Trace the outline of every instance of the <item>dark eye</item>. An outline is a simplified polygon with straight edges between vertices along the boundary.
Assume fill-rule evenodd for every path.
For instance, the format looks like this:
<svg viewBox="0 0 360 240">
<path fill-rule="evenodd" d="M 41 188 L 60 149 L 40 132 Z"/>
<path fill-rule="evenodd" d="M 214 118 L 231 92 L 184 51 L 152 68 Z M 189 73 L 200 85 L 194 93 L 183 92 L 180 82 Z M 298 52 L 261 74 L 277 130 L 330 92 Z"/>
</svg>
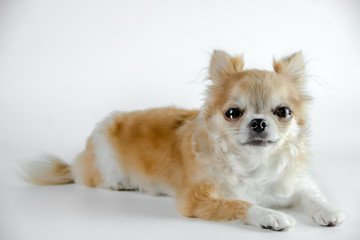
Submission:
<svg viewBox="0 0 360 240">
<path fill-rule="evenodd" d="M 225 115 L 226 119 L 231 120 L 237 119 L 238 118 L 242 116 L 243 112 L 238 108 L 230 108 L 226 111 Z"/>
<path fill-rule="evenodd" d="M 292 114 L 292 112 L 290 108 L 286 107 L 280 107 L 276 109 L 274 113 L 276 115 L 281 118 L 287 119 L 291 118 Z"/>
</svg>

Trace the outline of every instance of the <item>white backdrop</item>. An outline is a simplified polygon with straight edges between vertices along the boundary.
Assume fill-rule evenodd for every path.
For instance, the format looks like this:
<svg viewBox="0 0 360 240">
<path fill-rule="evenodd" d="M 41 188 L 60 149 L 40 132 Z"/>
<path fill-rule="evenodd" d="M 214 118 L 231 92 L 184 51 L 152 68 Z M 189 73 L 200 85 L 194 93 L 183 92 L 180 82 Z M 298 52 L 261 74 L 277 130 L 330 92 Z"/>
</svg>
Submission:
<svg viewBox="0 0 360 240">
<path fill-rule="evenodd" d="M 334 230 L 321 228 L 299 222 L 289 237 L 302 238 L 315 231 L 319 234 L 327 234 L 329 238 L 360 236 L 360 231 L 355 229 L 360 222 L 353 213 L 359 214 L 360 186 L 357 175 L 360 168 L 359 157 L 360 111 L 360 1 L 327 1 L 323 0 L 303 1 L 220 1 L 212 0 L 184 1 L 136 0 L 132 1 L 44 0 L 1 0 L 0 5 L 0 176 L 1 183 L 0 207 L 6 214 L 0 214 L 0 235 L 5 233 L 17 239 L 45 238 L 54 225 L 37 226 L 31 219 L 32 214 L 44 214 L 42 219 L 49 217 L 40 206 L 35 212 L 20 211 L 19 206 L 25 206 L 21 199 L 25 190 L 32 197 L 33 193 L 40 190 L 43 198 L 57 190 L 67 194 L 77 194 L 75 186 L 45 188 L 50 192 L 23 184 L 15 175 L 15 163 L 43 152 L 55 154 L 69 161 L 84 147 L 85 140 L 97 122 L 113 110 L 126 111 L 172 105 L 188 108 L 201 107 L 207 67 L 211 51 L 215 48 L 223 49 L 232 54 L 244 54 L 246 68 L 258 68 L 271 70 L 273 56 L 279 57 L 302 49 L 308 62 L 309 90 L 315 98 L 310 114 L 312 131 L 312 172 L 332 201 L 348 212 L 349 219 L 343 226 Z M 204 228 L 203 233 L 210 229 L 218 232 L 208 236 L 222 236 L 223 224 L 193 223 L 189 224 L 174 213 L 179 222 L 174 223 L 174 230 L 179 226 L 190 232 L 197 228 L 192 224 L 199 224 Z M 150 200 L 146 197 L 130 194 L 124 198 L 132 202 L 131 196 L 137 199 L 143 197 L 145 206 L 150 201 L 164 201 L 166 211 L 173 213 L 172 200 Z M 264 234 L 245 228 L 235 228 L 223 236 L 235 236 L 243 234 Z M 106 231 L 111 240 L 124 229 L 117 225 L 114 232 L 100 228 L 98 234 Z M 84 226 L 79 223 L 76 228 L 68 227 L 75 237 Z M 139 226 L 128 224 L 129 234 Z M 10 216 L 29 216 L 20 220 Z M 139 217 L 144 225 L 150 224 L 143 218 Z M 64 222 L 59 220 L 58 227 L 68 220 L 64 217 Z M 36 229 L 45 229 L 42 236 Z M 155 212 L 151 216 L 159 220 Z M 33 201 L 39 201 L 34 195 Z M 150 227 L 147 233 L 153 233 Z M 15 229 L 23 230 L 16 233 Z"/>
</svg>

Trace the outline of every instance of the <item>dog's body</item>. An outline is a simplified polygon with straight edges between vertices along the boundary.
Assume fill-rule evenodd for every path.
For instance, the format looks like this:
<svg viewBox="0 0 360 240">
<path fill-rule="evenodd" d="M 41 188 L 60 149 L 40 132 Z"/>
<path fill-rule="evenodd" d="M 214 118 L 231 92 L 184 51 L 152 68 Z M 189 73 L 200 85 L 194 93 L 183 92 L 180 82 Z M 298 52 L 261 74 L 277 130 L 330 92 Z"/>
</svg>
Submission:
<svg viewBox="0 0 360 240">
<path fill-rule="evenodd" d="M 27 168 L 28 180 L 37 184 L 62 184 L 74 182 L 91 187 L 99 187 L 117 190 L 131 190 L 136 189 L 155 194 L 172 195 L 176 197 L 179 211 L 185 216 L 218 221 L 228 221 L 237 220 L 256 226 L 276 230 L 288 229 L 296 223 L 292 218 L 282 213 L 268 208 L 295 206 L 310 215 L 316 223 L 326 226 L 334 226 L 344 221 L 344 215 L 332 209 L 306 173 L 307 157 L 306 141 L 307 133 L 306 106 L 310 99 L 303 91 L 304 78 L 304 63 L 300 52 L 274 62 L 274 72 L 255 70 L 243 70 L 243 60 L 239 57 L 233 58 L 221 51 L 214 51 L 210 65 L 209 74 L 213 83 L 208 89 L 204 107 L 200 111 L 171 108 L 165 108 L 127 113 L 115 113 L 99 123 L 88 140 L 86 148 L 76 159 L 71 167 L 56 158 L 49 158 L 47 164 L 41 163 Z"/>
</svg>

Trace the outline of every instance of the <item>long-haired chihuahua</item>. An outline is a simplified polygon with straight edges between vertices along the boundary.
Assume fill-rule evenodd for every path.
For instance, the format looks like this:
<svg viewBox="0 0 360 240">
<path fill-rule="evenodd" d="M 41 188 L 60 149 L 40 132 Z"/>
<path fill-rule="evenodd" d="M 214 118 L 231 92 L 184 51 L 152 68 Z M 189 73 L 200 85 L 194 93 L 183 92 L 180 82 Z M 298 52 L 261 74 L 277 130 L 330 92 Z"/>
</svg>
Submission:
<svg viewBox="0 0 360 240">
<path fill-rule="evenodd" d="M 307 107 L 311 100 L 304 88 L 306 82 L 304 61 L 301 51 L 273 62 L 274 71 L 256 70 L 243 70 L 244 64 L 242 57 L 233 57 L 223 51 L 215 50 L 212 55 L 209 68 L 209 78 L 211 82 L 207 89 L 204 104 L 200 110 L 187 110 L 175 108 L 162 108 L 131 112 L 115 112 L 99 123 L 88 139 L 85 150 L 78 155 L 71 166 L 55 157 L 49 156 L 39 162 L 32 162 L 25 167 L 26 179 L 33 184 L 60 184 L 75 183 L 91 187 L 97 187 L 115 190 L 137 190 L 154 194 L 163 194 L 175 196 L 179 212 L 187 217 L 218 221 L 236 221 L 262 228 L 278 231 L 289 229 L 296 223 L 292 217 L 271 208 L 294 206 L 307 214 L 320 226 L 337 226 L 346 219 L 343 213 L 332 208 L 307 173 L 308 154 L 307 145 L 308 122 L 307 117 Z"/>
</svg>

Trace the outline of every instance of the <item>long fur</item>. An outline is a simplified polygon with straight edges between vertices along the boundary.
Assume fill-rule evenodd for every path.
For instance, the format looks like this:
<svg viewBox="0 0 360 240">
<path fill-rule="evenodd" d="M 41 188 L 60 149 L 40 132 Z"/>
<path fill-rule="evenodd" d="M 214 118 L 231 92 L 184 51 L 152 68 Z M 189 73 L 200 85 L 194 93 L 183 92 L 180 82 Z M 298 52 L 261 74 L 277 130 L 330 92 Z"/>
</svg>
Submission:
<svg viewBox="0 0 360 240">
<path fill-rule="evenodd" d="M 39 160 L 23 164 L 23 171 L 24 169 L 23 179 L 33 184 L 38 185 L 57 185 L 62 184 L 75 183 L 74 182 L 70 166 L 66 163 L 60 159 L 54 156 L 46 155 Z"/>
<path fill-rule="evenodd" d="M 326 226 L 335 226 L 344 221 L 344 213 L 333 210 L 307 173 L 307 128 L 307 106 L 311 99 L 305 92 L 305 66 L 301 51 L 274 62 L 274 72 L 259 70 L 243 70 L 244 64 L 242 57 L 233 57 L 220 50 L 215 50 L 211 59 L 209 70 L 209 78 L 212 83 L 208 88 L 204 106 L 199 110 L 189 110 L 174 108 L 161 108 L 125 113 L 115 112 L 98 124 L 88 140 L 85 150 L 77 156 L 71 167 L 58 159 L 50 157 L 46 162 L 37 163 L 25 168 L 27 181 L 37 184 L 62 184 L 74 182 L 90 187 L 98 187 L 116 190 L 127 189 L 135 189 L 157 195 L 167 194 L 176 197 L 178 210 L 185 216 L 218 221 L 237 221 L 272 230 L 286 230 L 296 223 L 292 217 L 269 208 L 296 206 L 311 217 L 316 223 Z M 256 134 L 250 125 L 254 119 L 262 119 L 266 124 L 264 132 Z M 276 110 L 285 106 L 292 110 L 288 118 L 278 117 Z M 241 109 L 241 115 L 227 119 L 227 111 L 232 108 Z"/>
</svg>

